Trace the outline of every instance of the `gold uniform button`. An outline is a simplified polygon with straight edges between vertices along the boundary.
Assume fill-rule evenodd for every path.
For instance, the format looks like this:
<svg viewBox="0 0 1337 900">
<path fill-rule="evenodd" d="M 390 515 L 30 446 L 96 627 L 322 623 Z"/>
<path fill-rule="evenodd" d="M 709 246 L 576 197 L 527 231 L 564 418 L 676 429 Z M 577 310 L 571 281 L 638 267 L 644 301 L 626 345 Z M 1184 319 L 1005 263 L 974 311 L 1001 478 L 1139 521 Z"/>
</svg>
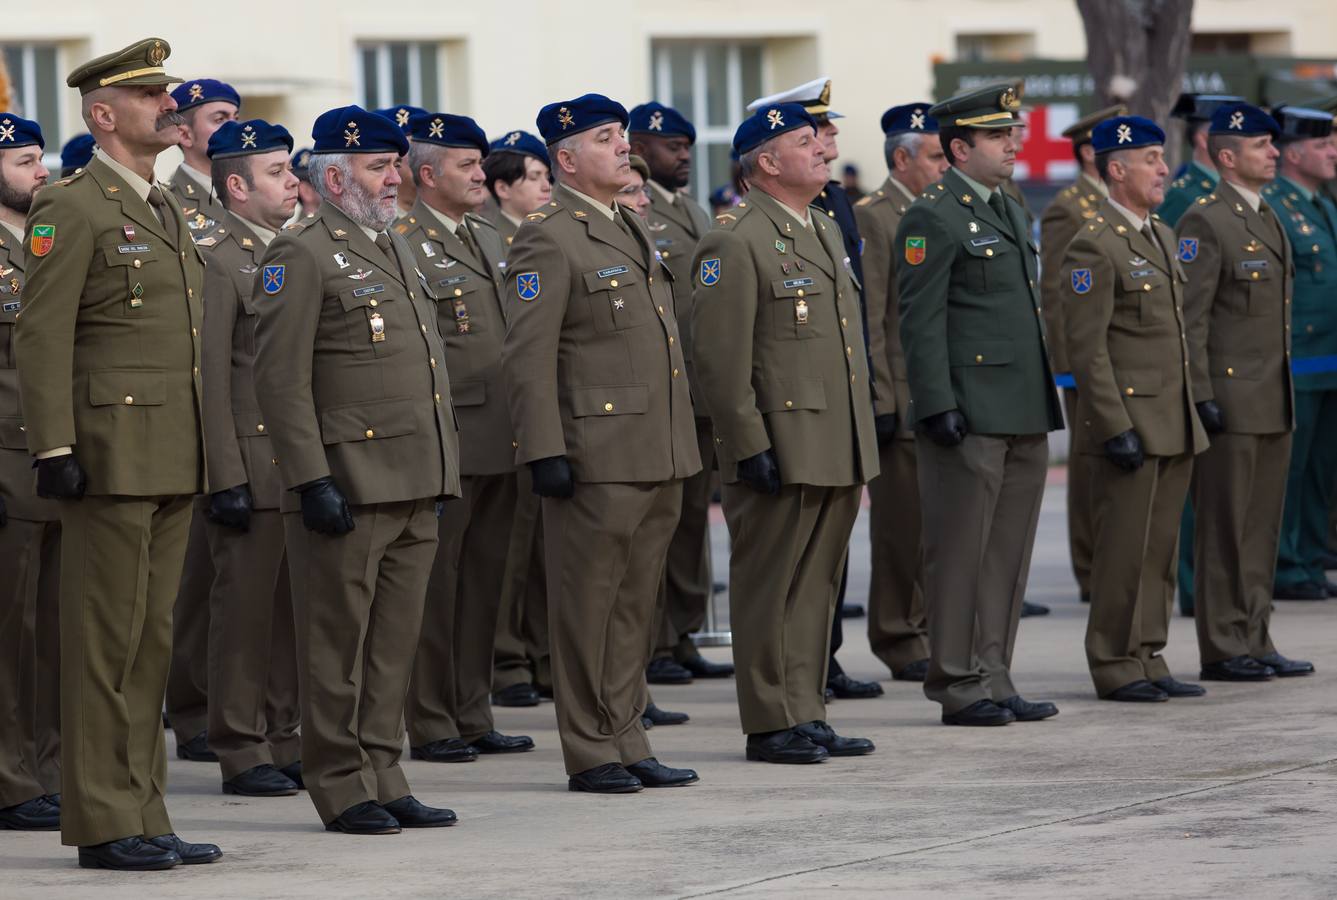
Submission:
<svg viewBox="0 0 1337 900">
<path fill-rule="evenodd" d="M 669 346 L 673 346 L 675 344 L 675 340 L 674 336 L 670 335 L 668 339 Z"/>
<path fill-rule="evenodd" d="M 1312 252 L 1316 252 L 1315 253 L 1319 252 L 1320 248 L 1319 244 L 1314 244 L 1312 247 Z"/>
<path fill-rule="evenodd" d="M 192 333 L 192 337 L 198 337 L 198 331 L 196 328 L 192 327 L 191 331 Z"/>
<path fill-rule="evenodd" d="M 604 412 L 612 412 L 614 409 L 614 404 L 611 402 L 606 402 L 604 405 Z"/>
<path fill-rule="evenodd" d="M 193 375 L 198 377 L 200 373 L 200 371 L 198 367 L 193 367 Z"/>
<path fill-rule="evenodd" d="M 664 314 L 664 307 L 661 305 L 657 307 L 658 312 L 662 317 Z"/>
<path fill-rule="evenodd" d="M 279 462 L 278 458 L 274 457 L 271 461 L 273 465 L 277 466 Z"/>
<path fill-rule="evenodd" d="M 676 378 L 677 377 L 679 376 L 679 369 L 675 368 L 672 371 L 672 377 Z"/>
<path fill-rule="evenodd" d="M 610 287 L 617 288 L 619 284 L 618 280 L 614 278 L 609 281 Z"/>
<path fill-rule="evenodd" d="M 846 317 L 842 317 L 841 320 L 842 327 L 847 327 L 848 325 L 848 321 Z"/>
<path fill-rule="evenodd" d="M 427 327 L 425 324 L 421 324 L 420 327 L 422 332 L 425 334 L 427 333 Z"/>
<path fill-rule="evenodd" d="M 1125 394 L 1129 396 L 1133 396 L 1135 392 L 1134 388 L 1130 387 L 1125 389 Z"/>
<path fill-rule="evenodd" d="M 410 300 L 415 300 L 416 296 L 414 292 L 409 290 L 409 294 Z"/>
<path fill-rule="evenodd" d="M 183 261 L 186 259 L 186 255 L 185 251 L 181 251 L 180 256 L 180 257 Z"/>
<path fill-rule="evenodd" d="M 988 248 L 985 252 L 986 257 L 991 257 L 994 255 L 994 251 L 990 248 Z"/>
<path fill-rule="evenodd" d="M 188 288 L 187 293 L 188 298 L 193 298 L 193 290 L 192 288 Z"/>
<path fill-rule="evenodd" d="M 139 268 L 143 265 L 140 259 L 134 259 L 132 264 L 134 268 Z"/>
<path fill-rule="evenodd" d="M 1313 325 L 1306 325 L 1306 333 L 1312 333 L 1314 329 L 1313 330 Z M 1289 326 L 1287 326 L 1287 330 L 1289 330 Z"/>
<path fill-rule="evenodd" d="M 790 409 L 788 408 L 793 408 L 793 400 L 786 400 L 784 404 L 785 408 Z"/>
<path fill-rule="evenodd" d="M 1151 292 L 1152 288 L 1151 284 L 1147 283 L 1143 283 L 1143 288 L 1144 292 Z"/>
<path fill-rule="evenodd" d="M 512 444 L 513 449 L 518 449 L 519 445 L 517 441 L 513 441 Z"/>
<path fill-rule="evenodd" d="M 462 289 L 456 288 L 454 291 L 454 296 L 458 297 L 462 296 L 463 292 Z"/>
<path fill-rule="evenodd" d="M 799 299 L 805 297 L 805 290 L 801 288 L 797 290 L 796 295 Z"/>
<path fill-rule="evenodd" d="M 429 364 L 432 369 L 436 368 L 437 364 L 435 358 L 429 358 Z"/>
<path fill-rule="evenodd" d="M 375 433 L 373 429 L 369 428 L 363 433 L 367 439 L 373 439 Z"/>
<path fill-rule="evenodd" d="M 654 280 L 652 276 L 648 276 L 647 281 L 647 283 L 652 285 Z M 667 253 L 662 255 L 667 256 Z"/>
<path fill-rule="evenodd" d="M 374 308 L 374 307 L 378 306 L 378 301 L 373 298 L 368 301 L 370 306 Z"/>
<path fill-rule="evenodd" d="M 1258 280 L 1260 276 L 1259 277 L 1259 272 L 1255 271 L 1251 273 L 1251 279 L 1256 280 Z"/>
<path fill-rule="evenodd" d="M 1234 372 L 1233 367 L 1228 367 L 1227 370 L 1227 375 L 1229 376 L 1233 376 Z"/>
<path fill-rule="evenodd" d="M 266 431 L 265 426 L 263 423 L 259 423 L 256 427 L 257 432 L 262 433 Z"/>
<path fill-rule="evenodd" d="M 441 400 L 441 396 L 440 393 L 434 393 L 434 399 L 435 403 L 440 404 Z"/>
<path fill-rule="evenodd" d="M 848 346 L 845 348 L 847 355 L 847 357 L 852 356 L 852 348 Z"/>
<path fill-rule="evenodd" d="M 853 383 L 857 380 L 855 374 L 851 374 L 850 379 L 851 383 Z"/>
<path fill-rule="evenodd" d="M 976 355 L 975 359 L 976 363 L 981 363 L 984 361 L 984 357 L 981 355 Z"/>
<path fill-rule="evenodd" d="M 134 399 L 132 395 L 126 395 L 123 399 L 123 403 L 126 405 L 133 405 Z"/>
</svg>

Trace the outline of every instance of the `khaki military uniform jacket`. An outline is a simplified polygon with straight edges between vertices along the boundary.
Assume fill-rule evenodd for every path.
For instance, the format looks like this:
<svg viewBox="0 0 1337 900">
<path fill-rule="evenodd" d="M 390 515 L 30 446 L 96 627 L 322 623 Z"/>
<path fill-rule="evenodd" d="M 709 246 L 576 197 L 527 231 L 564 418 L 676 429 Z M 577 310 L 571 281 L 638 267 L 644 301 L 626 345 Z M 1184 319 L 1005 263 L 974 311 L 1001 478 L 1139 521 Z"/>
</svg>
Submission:
<svg viewBox="0 0 1337 900">
<path fill-rule="evenodd" d="M 673 275 L 673 296 L 679 331 L 689 384 L 694 387 L 696 381 L 693 365 L 693 344 L 691 336 L 691 318 L 693 283 L 691 266 L 698 241 L 710 229 L 711 221 L 706 212 L 685 194 L 677 193 L 671 202 L 653 187 L 648 187 L 651 203 L 647 217 L 647 227 L 654 241 L 654 246 Z M 704 419 L 706 410 L 698 409 L 696 413 Z"/>
<path fill-rule="evenodd" d="M 249 224 L 227 212 L 220 227 L 197 241 L 205 257 L 203 363 L 206 451 L 213 492 L 248 483 L 255 509 L 278 509 L 282 490 L 277 461 L 258 400 L 254 375 L 257 313 L 253 293 L 265 246 Z"/>
<path fill-rule="evenodd" d="M 28 447 L 31 454 L 71 445 L 88 478 L 87 493 L 95 495 L 158 496 L 192 494 L 207 491 L 202 426 L 201 350 L 203 262 L 182 216 L 174 215 L 164 227 L 146 201 L 97 157 L 80 173 L 39 190 L 28 218 L 29 246 L 51 239 L 46 255 L 29 254 L 23 305 L 14 337 Z"/>
<path fill-rule="evenodd" d="M 1102 454 L 1105 441 L 1128 430 L 1135 429 L 1147 454 L 1169 456 L 1205 451 L 1208 441 L 1194 408 L 1183 304 L 1185 272 L 1172 253 L 1176 243 L 1172 230 L 1157 219 L 1150 220 L 1160 247 L 1154 245 L 1105 199 L 1096 216 L 1069 244 L 1062 268 L 1063 283 L 1067 286 L 1065 317 L 1069 355 L 1078 389 L 1075 448 L 1079 453 Z"/>
<path fill-rule="evenodd" d="M 402 236 L 389 234 L 398 259 L 389 259 L 355 222 L 327 201 L 313 218 L 283 232 L 266 248 L 253 293 L 257 313 L 255 382 L 264 422 L 274 444 L 285 491 L 280 502 L 283 512 L 301 508 L 294 488 L 329 475 L 353 504 L 386 503 L 460 494 L 458 450 L 442 344 L 433 308 Z"/>
<path fill-rule="evenodd" d="M 24 283 L 25 275 L 24 252 L 21 244 L 16 243 L 8 231 L 0 231 L 0 496 L 4 499 L 9 516 L 28 521 L 53 521 L 59 519 L 56 503 L 36 497 L 32 459 L 28 450 L 23 422 L 14 344 L 14 329 L 25 298 Z"/>
<path fill-rule="evenodd" d="M 1059 192 L 1041 215 L 1040 249 L 1041 253 L 1041 297 L 1051 362 L 1056 373 L 1070 373 L 1063 316 L 1066 286 L 1061 283 L 1062 265 L 1067 245 L 1080 229 L 1097 215 L 1097 209 L 1104 196 L 1098 185 L 1083 174 L 1075 183 Z"/>
<path fill-rule="evenodd" d="M 1293 390 L 1291 374 L 1291 301 L 1294 277 L 1290 244 L 1274 210 L 1263 200 L 1257 213 L 1231 184 L 1223 179 L 1213 194 L 1201 199 L 1181 217 L 1177 231 L 1179 260 L 1188 277 L 1184 302 L 1194 400 L 1215 400 L 1224 413 L 1227 432 L 1255 434 L 1285 433 L 1294 429 Z"/>
<path fill-rule="evenodd" d="M 517 445 L 517 464 L 565 454 L 578 482 L 660 482 L 687 477 L 702 469 L 670 284 L 672 273 L 654 254 L 651 237 L 635 215 L 624 218 L 631 234 L 559 183 L 549 206 L 528 216 L 511 245 L 507 284 L 509 327 L 503 349 L 503 365 Z"/>
<path fill-rule="evenodd" d="M 721 476 L 727 484 L 737 481 L 737 462 L 773 448 L 783 483 L 844 487 L 868 482 L 880 472 L 857 288 L 845 261 L 840 227 L 811 207 L 812 229 L 807 229 L 763 191 L 753 190 L 744 204 L 717 218 L 717 227 L 704 237 L 697 248 L 692 326 L 697 349 L 698 390 L 714 423 Z"/>
<path fill-rule="evenodd" d="M 480 214 L 485 219 L 495 228 L 502 242 L 504 248 L 508 252 L 518 228 L 501 210 L 494 201 L 489 201 L 484 207 Z"/>
<path fill-rule="evenodd" d="M 193 238 L 197 239 L 206 236 L 221 224 L 226 216 L 226 210 L 218 200 L 213 196 L 211 188 L 202 187 L 192 176 L 185 172 L 184 164 L 176 169 L 166 189 L 181 208 Z"/>
<path fill-rule="evenodd" d="M 904 352 L 900 335 L 899 299 L 896 270 L 899 255 L 895 240 L 900 221 L 913 200 L 890 176 L 881 187 L 855 203 L 855 214 L 864 243 L 862 262 L 869 333 L 869 349 L 873 363 L 876 392 L 875 414 L 898 414 L 897 437 L 911 440 L 910 396 Z"/>
<path fill-rule="evenodd" d="M 451 394 L 460 432 L 460 468 L 462 476 L 501 474 L 513 471 L 513 437 L 501 368 L 501 350 L 507 323 L 500 299 L 504 291 L 505 254 L 500 236 L 488 221 L 470 212 L 459 227 L 468 229 L 483 258 L 477 260 L 458 237 L 448 231 L 420 198 L 410 212 L 399 220 L 394 230 L 406 238 L 436 304 L 438 326 L 445 346 L 445 358 L 450 377 Z"/>
</svg>

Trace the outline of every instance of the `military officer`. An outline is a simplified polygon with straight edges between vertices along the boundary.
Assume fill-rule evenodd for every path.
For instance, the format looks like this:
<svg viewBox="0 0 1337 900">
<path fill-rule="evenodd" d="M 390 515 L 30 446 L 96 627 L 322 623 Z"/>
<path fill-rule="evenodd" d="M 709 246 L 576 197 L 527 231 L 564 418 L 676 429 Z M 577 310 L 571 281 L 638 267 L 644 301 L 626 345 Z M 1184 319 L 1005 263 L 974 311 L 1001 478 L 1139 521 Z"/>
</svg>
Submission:
<svg viewBox="0 0 1337 900">
<path fill-rule="evenodd" d="M 1035 250 L 1028 238 L 1024 212 L 999 189 L 1014 167 L 1019 85 L 1004 82 L 965 92 L 928 110 L 939 123 L 939 140 L 953 168 L 905 211 L 895 239 L 904 260 L 897 263 L 901 334 L 911 401 L 909 418 L 916 428 L 917 469 L 921 496 L 936 498 L 922 507 L 923 585 L 931 653 L 924 693 L 942 706 L 943 724 L 976 726 L 1042 719 L 1058 713 L 1053 703 L 1025 701 L 1014 686 L 1009 670 L 1046 474 L 1048 454 L 1046 432 L 1063 427 L 1044 341 Z"/>
<path fill-rule="evenodd" d="M 61 149 L 61 178 L 66 178 L 76 173 L 89 163 L 95 148 L 95 143 L 91 135 L 87 133 L 82 133 L 68 140 Z"/>
<path fill-rule="evenodd" d="M 399 189 L 398 204 L 400 212 L 407 214 L 416 201 L 416 185 L 407 168 L 407 154 L 396 163 L 401 179 Z M 398 105 L 381 109 L 374 110 L 374 112 L 392 120 L 406 136 L 410 136 L 410 122 L 413 117 L 428 112 L 423 108 L 410 105 Z"/>
<path fill-rule="evenodd" d="M 410 120 L 409 171 L 417 183 L 417 202 L 393 229 L 406 239 L 433 298 L 451 380 L 452 404 L 459 424 L 461 500 L 447 504 L 439 521 L 439 545 L 431 577 L 406 709 L 412 758 L 442 762 L 470 761 L 483 754 L 522 752 L 535 747 L 530 737 L 501 735 L 495 728 L 490 704 L 494 641 L 516 500 L 513 438 L 499 362 L 506 321 L 501 302 L 506 255 L 499 235 L 489 222 L 472 212 L 485 194 L 482 160 L 489 150 L 484 131 L 469 117 L 427 112 Z"/>
<path fill-rule="evenodd" d="M 1076 182 L 1060 192 L 1041 215 L 1041 296 L 1051 362 L 1056 380 L 1063 388 L 1065 419 L 1069 426 L 1067 465 L 1067 518 L 1070 555 L 1082 602 L 1090 602 L 1089 582 L 1092 548 L 1088 457 L 1075 452 L 1073 426 L 1077 393 L 1067 354 L 1063 318 L 1063 287 L 1059 281 L 1063 255 L 1070 240 L 1086 223 L 1095 218 L 1097 207 L 1107 191 L 1096 170 L 1090 132 L 1102 120 L 1127 113 L 1126 107 L 1121 104 L 1080 117 L 1061 133 L 1072 141 L 1074 156 L 1080 170 Z"/>
<path fill-rule="evenodd" d="M 629 120 L 625 108 L 600 94 L 545 105 L 535 120 L 547 145 L 558 183 L 549 205 L 530 214 L 515 236 L 508 264 L 508 330 L 503 349 L 503 366 L 516 442 L 515 462 L 528 465 L 543 510 L 554 685 L 559 732 L 571 791 L 617 793 L 696 782 L 696 772 L 664 766 L 653 757 L 640 716 L 652 618 L 667 547 L 680 513 L 682 481 L 700 470 L 668 269 L 655 255 L 652 240 L 639 220 L 622 215 L 613 197 L 629 178 L 629 146 L 622 134 Z"/>
<path fill-rule="evenodd" d="M 176 736 L 178 758 L 209 763 L 218 759 L 207 743 L 208 703 L 208 671 L 210 620 L 210 594 L 215 575 L 206 530 L 207 498 L 199 496 L 194 503 L 180 588 L 173 611 L 173 645 L 164 710 Z M 209 139 L 224 123 L 235 120 L 242 100 L 232 85 L 212 79 L 200 79 L 182 83 L 171 92 L 183 120 L 180 146 L 185 157 L 172 176 L 168 189 L 185 214 L 193 238 L 202 238 L 221 223 L 225 211 L 213 190 L 210 159 L 207 153 Z"/>
<path fill-rule="evenodd" d="M 24 301 L 25 259 L 23 236 L 25 220 L 36 192 L 47 183 L 49 172 L 41 162 L 45 142 L 38 123 L 0 111 L 0 558 L 6 561 L 0 580 L 0 694 L 0 829 L 55 830 L 60 826 L 58 577 L 60 529 L 57 504 L 34 496 L 30 460 L 26 445 L 13 348 L 13 332 Z"/>
<path fill-rule="evenodd" d="M 83 118 L 99 148 L 83 173 L 38 191 L 29 215 L 27 281 L 14 341 L 28 450 L 37 458 L 37 494 L 57 500 L 61 522 L 61 627 L 62 841 L 78 848 L 81 867 L 154 869 L 216 860 L 222 852 L 212 844 L 188 844 L 175 836 L 165 806 L 166 760 L 161 710 L 170 653 L 172 604 L 179 583 L 192 497 L 208 488 L 201 427 L 200 343 L 203 264 L 182 213 L 151 180 L 157 155 L 180 140 L 180 117 L 164 85 L 178 81 L 162 68 L 171 47 L 159 38 L 148 38 L 79 66 L 66 79 L 82 96 Z"/>
<path fill-rule="evenodd" d="M 1337 165 L 1337 144 L 1332 141 L 1332 116 L 1328 112 L 1285 106 L 1273 111 L 1280 128 L 1279 177 L 1264 190 L 1265 197 L 1277 213 L 1289 239 L 1296 272 L 1292 314 L 1296 422 L 1288 478 L 1274 594 L 1278 599 L 1321 600 L 1335 590 L 1323 573 L 1328 518 L 1336 498 L 1333 480 L 1337 479 L 1337 349 L 1337 307 L 1332 303 L 1337 286 L 1337 207 L 1321 192 L 1325 182 L 1332 179 Z"/>
<path fill-rule="evenodd" d="M 266 248 L 297 208 L 297 181 L 288 163 L 293 141 L 286 128 L 258 120 L 225 122 L 209 139 L 213 192 L 226 211 L 218 229 L 198 240 L 206 260 L 203 343 L 204 420 L 211 492 L 205 508 L 205 528 L 215 575 L 210 592 L 208 659 L 208 742 L 220 761 L 224 793 L 248 796 L 294 795 L 301 784 L 296 652 L 280 502 L 282 490 L 273 448 L 256 394 L 254 375 L 255 341 L 255 274 Z"/>
<path fill-rule="evenodd" d="M 1274 210 L 1260 197 L 1261 188 L 1275 176 L 1277 123 L 1265 110 L 1239 102 L 1217 108 L 1209 128 L 1208 147 L 1221 178 L 1214 192 L 1196 203 L 1179 221 L 1177 255 L 1188 276 L 1184 302 L 1192 386 L 1199 417 L 1211 437 L 1211 446 L 1195 460 L 1191 489 L 1195 518 L 1195 614 L 1203 680 L 1262 681 L 1275 675 L 1304 675 L 1315 671 L 1311 663 L 1288 659 L 1276 651 L 1270 636 L 1271 594 L 1294 421 L 1290 355 L 1293 282 L 1290 247 Z"/>
<path fill-rule="evenodd" d="M 871 740 L 839 736 L 826 722 L 825 697 L 830 632 L 842 570 L 864 483 L 878 474 L 869 370 L 866 365 L 856 286 L 837 224 L 810 205 L 830 178 L 817 122 L 801 104 L 784 103 L 761 107 L 739 126 L 732 141 L 751 191 L 735 212 L 723 214 L 697 247 L 692 321 L 698 393 L 713 421 L 724 511 L 731 538 L 730 600 L 739 705 L 748 759 L 777 763 L 811 763 L 874 751 Z"/>
<path fill-rule="evenodd" d="M 256 390 L 262 417 L 273 444 L 284 490 L 281 500 L 296 627 L 304 783 L 327 830 L 361 834 L 397 833 L 401 827 L 435 827 L 455 824 L 453 811 L 426 806 L 413 797 L 400 765 L 404 706 L 437 539 L 437 503 L 460 493 L 457 445 L 442 343 L 431 302 L 405 239 L 386 230 L 396 218 L 397 158 L 409 151 L 408 140 L 392 121 L 353 105 L 324 112 L 313 125 L 312 180 L 324 201 L 313 219 L 281 234 L 268 246 L 256 275 Z"/>
<path fill-rule="evenodd" d="M 1096 125 L 1092 135 L 1098 170 L 1111 194 L 1097 207 L 1098 213 L 1069 244 L 1061 270 L 1068 292 L 1064 314 L 1068 352 L 1078 388 L 1076 451 L 1102 458 L 1093 468 L 1094 544 L 1091 580 L 1092 597 L 1086 637 L 1087 659 L 1099 697 L 1113 701 L 1148 702 L 1203 695 L 1202 687 L 1174 680 L 1161 653 L 1166 645 L 1174 587 L 1175 538 L 1195 455 L 1205 449 L 1208 441 L 1196 413 L 1182 305 L 1184 272 L 1173 252 L 1173 232 L 1150 215 L 1162 199 L 1167 170 L 1163 157 L 1164 132 L 1153 121 L 1137 116 L 1118 116 Z"/>
<path fill-rule="evenodd" d="M 881 117 L 888 174 L 885 183 L 854 205 L 864 244 L 862 263 L 876 394 L 874 408 L 879 448 L 880 475 L 869 483 L 870 510 L 871 574 L 868 602 L 868 631 L 871 647 L 897 680 L 922 682 L 927 672 L 929 651 L 923 598 L 920 538 L 920 503 L 904 351 L 901 345 L 896 274 L 898 255 L 894 235 L 910 204 L 948 171 L 948 163 L 938 140 L 938 122 L 927 114 L 931 104 L 923 102 L 891 107 Z"/>
<path fill-rule="evenodd" d="M 311 184 L 308 163 L 311 152 L 310 148 L 302 148 L 294 153 L 291 160 L 291 170 L 299 180 L 298 191 L 300 215 L 303 220 L 313 217 L 321 202 L 320 196 Z"/>
<path fill-rule="evenodd" d="M 713 437 L 708 416 L 698 402 L 694 409 L 698 448 L 703 464 L 701 472 L 684 482 L 682 515 L 669 547 L 654 652 L 647 675 L 651 683 L 681 683 L 694 677 L 711 678 L 727 677 L 734 672 L 732 664 L 711 662 L 701 655 L 690 635 L 703 627 L 713 586 L 708 522 L 713 468 Z M 684 192 L 691 179 L 692 148 L 696 139 L 696 128 L 676 109 L 651 101 L 630 110 L 629 136 L 633 154 L 643 159 L 649 172 L 647 224 L 660 257 L 673 273 L 674 301 L 689 387 L 695 386 L 690 328 L 692 293 L 692 257 L 698 240 L 710 229 L 710 216 Z"/>
<path fill-rule="evenodd" d="M 527 132 L 515 130 L 492 142 L 483 164 L 486 188 L 493 202 L 483 214 L 494 226 L 508 248 L 525 216 L 549 202 L 551 197 L 551 183 L 550 160 L 545 146 L 539 138 Z"/>
</svg>

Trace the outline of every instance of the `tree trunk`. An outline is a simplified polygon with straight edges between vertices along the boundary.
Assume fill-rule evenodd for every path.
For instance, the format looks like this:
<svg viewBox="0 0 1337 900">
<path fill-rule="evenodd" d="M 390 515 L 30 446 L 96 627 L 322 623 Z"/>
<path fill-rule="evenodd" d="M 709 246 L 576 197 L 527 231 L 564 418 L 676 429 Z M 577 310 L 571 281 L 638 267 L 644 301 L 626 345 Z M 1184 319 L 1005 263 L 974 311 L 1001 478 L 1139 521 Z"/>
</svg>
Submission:
<svg viewBox="0 0 1337 900">
<path fill-rule="evenodd" d="M 1133 114 L 1142 115 L 1162 124 L 1181 89 L 1190 45 L 1190 23 L 1193 0 L 1076 0 L 1086 33 L 1088 64 L 1095 83 L 1097 108 L 1123 101 Z"/>
</svg>

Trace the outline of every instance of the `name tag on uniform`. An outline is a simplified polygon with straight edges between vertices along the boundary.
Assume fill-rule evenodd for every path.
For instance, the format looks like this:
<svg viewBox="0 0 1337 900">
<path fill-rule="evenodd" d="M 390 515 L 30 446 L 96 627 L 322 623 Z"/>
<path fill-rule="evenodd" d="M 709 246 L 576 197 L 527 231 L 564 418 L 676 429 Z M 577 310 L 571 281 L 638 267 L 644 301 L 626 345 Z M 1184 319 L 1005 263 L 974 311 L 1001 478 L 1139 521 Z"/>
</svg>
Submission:
<svg viewBox="0 0 1337 900">
<path fill-rule="evenodd" d="M 790 279 L 784 281 L 783 284 L 786 289 L 804 287 L 809 286 L 814 284 L 814 279 L 810 277 Z"/>
<path fill-rule="evenodd" d="M 1241 261 L 1242 268 L 1247 271 L 1260 270 L 1264 270 L 1268 268 L 1268 261 L 1265 259 L 1257 260 L 1245 260 Z"/>
<path fill-rule="evenodd" d="M 1138 278 L 1151 276 L 1155 274 L 1155 269 L 1138 269 L 1130 272 L 1130 276 L 1133 277 Z"/>
<path fill-rule="evenodd" d="M 992 235 L 983 237 L 971 239 L 971 245 L 977 247 L 990 245 L 998 243 L 1000 239 L 995 235 Z"/>
<path fill-rule="evenodd" d="M 356 289 L 352 292 L 354 297 L 361 297 L 380 293 L 385 290 L 384 284 L 377 284 Z"/>
<path fill-rule="evenodd" d="M 624 265 L 597 270 L 596 276 L 603 279 L 626 273 L 630 270 Z"/>
<path fill-rule="evenodd" d="M 673 239 L 669 238 L 658 238 L 654 241 L 657 247 L 667 247 L 671 246 L 675 243 Z"/>
<path fill-rule="evenodd" d="M 123 254 L 145 253 L 150 251 L 150 246 L 147 244 L 122 244 L 117 246 L 118 253 Z"/>
<path fill-rule="evenodd" d="M 4 312 L 16 312 L 20 310 L 21 306 L 21 301 L 13 301 L 4 303 L 2 308 Z"/>
<path fill-rule="evenodd" d="M 438 286 L 451 286 L 465 282 L 469 280 L 469 276 L 467 274 L 463 274 L 443 279 L 438 282 Z"/>
</svg>

